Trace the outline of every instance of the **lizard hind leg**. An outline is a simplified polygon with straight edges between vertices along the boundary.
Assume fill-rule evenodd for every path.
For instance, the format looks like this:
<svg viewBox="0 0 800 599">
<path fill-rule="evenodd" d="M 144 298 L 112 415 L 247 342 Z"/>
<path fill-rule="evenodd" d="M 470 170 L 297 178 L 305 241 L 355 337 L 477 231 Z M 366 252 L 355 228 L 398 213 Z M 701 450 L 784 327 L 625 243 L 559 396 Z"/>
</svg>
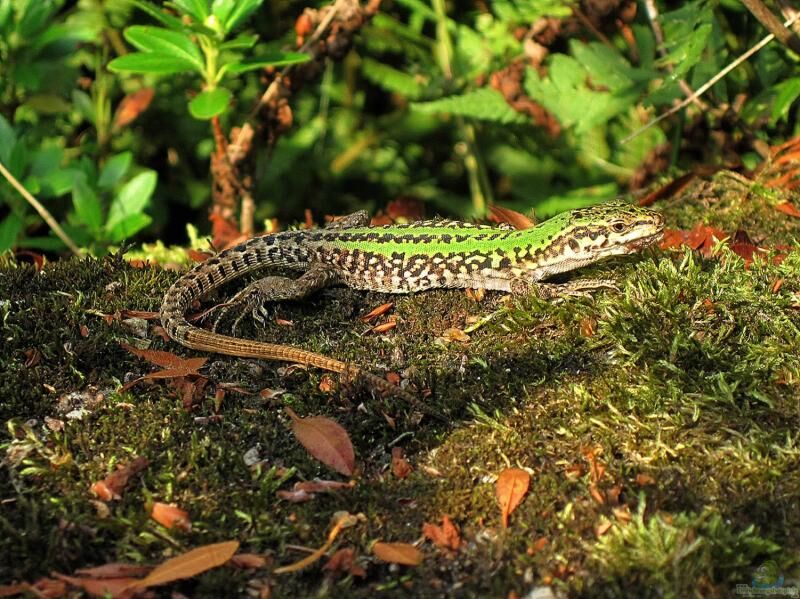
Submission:
<svg viewBox="0 0 800 599">
<path fill-rule="evenodd" d="M 319 264 L 313 266 L 297 279 L 279 276 L 267 276 L 255 281 L 240 291 L 219 310 L 212 327 L 212 331 L 216 329 L 223 316 L 231 310 L 241 312 L 234 321 L 232 328 L 232 332 L 235 336 L 238 325 L 249 312 L 260 325 L 265 325 L 266 303 L 272 302 L 303 299 L 314 292 L 338 282 L 340 278 L 338 271 L 331 266 Z"/>
</svg>

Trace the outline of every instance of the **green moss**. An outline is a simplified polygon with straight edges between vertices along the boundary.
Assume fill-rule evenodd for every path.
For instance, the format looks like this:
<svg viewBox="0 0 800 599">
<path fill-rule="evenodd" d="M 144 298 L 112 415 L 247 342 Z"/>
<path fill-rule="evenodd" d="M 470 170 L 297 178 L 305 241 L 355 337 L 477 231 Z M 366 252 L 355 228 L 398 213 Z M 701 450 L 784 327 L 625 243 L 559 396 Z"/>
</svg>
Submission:
<svg viewBox="0 0 800 599">
<path fill-rule="evenodd" d="M 326 576 L 317 564 L 297 574 L 280 576 L 221 569 L 175 587 L 195 597 L 244 592 L 253 578 L 269 580 L 278 596 L 308 596 L 316 593 L 505 596 L 512 588 L 521 594 L 540 584 L 553 584 L 576 596 L 729 596 L 736 583 L 750 584 L 754 570 L 768 559 L 789 579 L 797 569 L 800 483 L 800 309 L 800 257 L 792 252 L 779 264 L 766 258 L 746 267 L 724 246 L 713 260 L 684 251 L 657 251 L 592 267 L 585 275 L 616 278 L 621 289 L 551 302 L 490 294 L 479 304 L 458 291 L 439 291 L 400 298 L 333 288 L 305 301 L 272 306 L 272 316 L 295 323 L 258 328 L 244 321 L 239 335 L 297 345 L 382 371 L 402 372 L 419 389 L 429 389 L 424 402 L 450 421 L 444 425 L 391 398 L 375 398 L 363 383 L 339 383 L 337 392 L 320 391 L 321 372 L 211 355 L 204 372 L 210 380 L 196 404 L 185 409 L 180 392 L 167 381 L 143 382 L 120 395 L 120 383 L 151 371 L 119 343 L 138 341 L 128 323 L 100 317 L 123 310 L 154 310 L 176 274 L 155 268 L 132 268 L 118 258 L 58 262 L 41 273 L 9 263 L 0 267 L 0 386 L 2 418 L 10 423 L 0 475 L 0 556 L 0 581 L 7 582 L 118 560 L 151 563 L 204 543 L 237 538 L 245 551 L 266 553 L 282 565 L 305 556 L 292 546 L 320 547 L 336 510 L 364 514 L 362 523 L 344 532 L 335 545 L 356 547 L 368 579 Z M 336 477 L 294 441 L 283 405 L 303 415 L 328 415 L 346 427 L 358 454 L 358 484 L 351 490 L 320 496 L 306 504 L 289 504 L 275 495 L 299 479 Z M 758 189 L 720 191 L 722 178 L 705 195 L 712 212 L 679 203 L 667 209 L 673 226 L 691 227 L 701 219 L 729 231 L 743 226 L 767 245 L 790 242 L 798 224 L 769 206 L 779 200 Z M 460 526 L 465 546 L 453 557 L 426 544 L 426 561 L 417 569 L 394 568 L 368 557 L 375 539 L 412 542 L 420 537 L 422 522 L 438 522 L 446 513 Z M 532 487 L 506 530 L 500 529 L 493 482 L 498 472 L 511 465 L 531 471 Z M 138 455 L 151 461 L 103 518 L 91 502 L 90 485 Z M 191 514 L 191 533 L 164 530 L 147 517 L 152 501 L 175 502 Z M 357 318 L 384 301 L 395 301 L 396 329 L 379 336 Z M 400 444 L 416 470 L 404 481 L 390 474 L 391 446 Z M 445 331 L 481 320 L 467 342 L 442 340 Z M 149 329 L 150 346 L 184 355 L 192 353 L 160 339 Z M 264 463 L 246 467 L 243 454 L 256 447 Z M 586 456 L 590 450 L 603 470 L 593 479 Z M 214 399 L 221 382 L 235 385 L 220 402 Z M 61 432 L 44 426 L 45 417 L 66 422 Z M 284 391 L 268 400 L 256 393 L 265 388 Z M 82 409 L 83 419 L 68 419 L 66 413 Z"/>
</svg>

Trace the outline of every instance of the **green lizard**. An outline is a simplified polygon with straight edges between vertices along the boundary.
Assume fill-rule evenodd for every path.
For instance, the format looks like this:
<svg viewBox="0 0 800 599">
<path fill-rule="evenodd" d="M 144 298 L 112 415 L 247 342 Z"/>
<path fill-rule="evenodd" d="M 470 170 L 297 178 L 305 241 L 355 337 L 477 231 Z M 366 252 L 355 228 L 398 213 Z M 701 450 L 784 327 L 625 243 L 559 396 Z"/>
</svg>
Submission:
<svg viewBox="0 0 800 599">
<path fill-rule="evenodd" d="M 227 336 L 190 325 L 185 315 L 192 302 L 229 281 L 251 271 L 271 266 L 305 271 L 298 279 L 269 276 L 253 282 L 233 298 L 232 304 L 252 310 L 254 318 L 263 322 L 264 302 L 300 299 L 322 288 L 340 283 L 356 289 L 395 293 L 408 293 L 440 288 L 482 288 L 513 293 L 537 292 L 545 298 L 610 285 L 608 281 L 576 281 L 559 285 L 540 282 L 548 277 L 589 265 L 607 257 L 633 253 L 661 238 L 665 219 L 655 211 L 618 202 L 612 202 L 562 213 L 530 229 L 517 230 L 507 226 L 493 227 L 446 220 L 422 221 L 410 224 L 370 227 L 367 212 L 354 213 L 319 230 L 290 231 L 253 238 L 204 261 L 177 280 L 164 296 L 160 314 L 162 323 L 171 338 L 189 348 L 237 356 L 301 363 L 344 374 L 364 376 L 378 389 L 410 397 L 385 379 L 363 372 L 360 368 L 307 350 Z"/>
</svg>

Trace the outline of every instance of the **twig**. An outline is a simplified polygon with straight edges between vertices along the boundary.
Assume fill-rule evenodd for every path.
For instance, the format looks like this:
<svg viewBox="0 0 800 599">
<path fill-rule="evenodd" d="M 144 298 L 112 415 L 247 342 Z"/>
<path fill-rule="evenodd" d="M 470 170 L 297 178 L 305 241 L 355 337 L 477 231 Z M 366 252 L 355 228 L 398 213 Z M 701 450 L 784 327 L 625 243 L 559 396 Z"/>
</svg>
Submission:
<svg viewBox="0 0 800 599">
<path fill-rule="evenodd" d="M 651 127 L 686 107 L 698 97 L 703 94 L 727 74 L 749 58 L 769 43 L 776 37 L 772 34 L 769 34 L 733 61 L 698 89 L 690 96 L 658 117 L 652 120 L 636 131 L 621 140 L 622 145 L 627 143 L 647 130 Z M 799 13 L 784 23 L 785 26 L 789 26 L 800 18 L 800 13 Z"/>
<path fill-rule="evenodd" d="M 656 48 L 659 56 L 664 57 L 666 54 L 664 35 L 659 22 L 658 23 L 659 12 L 654 0 L 644 0 L 645 9 L 650 26 L 656 41 Z M 694 92 L 685 80 L 681 78 L 679 85 L 686 96 L 691 97 Z M 701 100 L 695 96 L 692 101 L 702 110 L 707 110 L 707 105 Z M 672 65 L 667 65 L 666 69 L 672 73 Z"/>
<path fill-rule="evenodd" d="M 80 258 L 83 254 L 80 249 L 63 230 L 58 223 L 44 206 L 32 195 L 21 184 L 6 168 L 0 161 L 0 173 L 39 214 L 42 218 L 53 231 L 70 250 L 74 254 Z"/>
<path fill-rule="evenodd" d="M 742 2 L 759 22 L 783 44 L 796 53 L 800 54 L 800 38 L 783 24 L 777 16 L 773 13 L 759 0 L 742 0 Z"/>
</svg>

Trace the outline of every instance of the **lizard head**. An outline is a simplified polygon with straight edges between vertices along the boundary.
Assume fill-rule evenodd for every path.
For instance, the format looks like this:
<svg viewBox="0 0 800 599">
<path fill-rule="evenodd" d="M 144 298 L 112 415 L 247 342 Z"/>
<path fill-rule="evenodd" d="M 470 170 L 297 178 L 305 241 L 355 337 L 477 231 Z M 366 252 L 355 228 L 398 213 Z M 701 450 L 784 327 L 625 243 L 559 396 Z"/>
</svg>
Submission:
<svg viewBox="0 0 800 599">
<path fill-rule="evenodd" d="M 609 256 L 633 253 L 659 240 L 662 236 L 665 222 L 663 216 L 656 211 L 620 202 L 609 202 L 571 211 L 568 215 L 568 223 L 564 230 L 566 246 L 579 260 L 588 258 L 594 261 Z"/>
</svg>

